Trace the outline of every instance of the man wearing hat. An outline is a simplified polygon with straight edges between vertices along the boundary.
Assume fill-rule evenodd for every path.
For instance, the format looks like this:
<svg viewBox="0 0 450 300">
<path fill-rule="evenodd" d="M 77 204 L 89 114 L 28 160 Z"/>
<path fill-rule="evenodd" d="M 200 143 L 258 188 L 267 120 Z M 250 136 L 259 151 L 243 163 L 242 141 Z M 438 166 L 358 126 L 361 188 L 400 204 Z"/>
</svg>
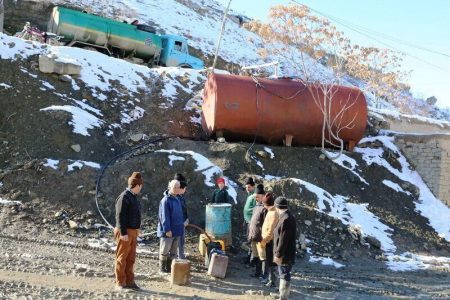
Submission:
<svg viewBox="0 0 450 300">
<path fill-rule="evenodd" d="M 114 230 L 115 239 L 117 244 L 115 263 L 116 290 L 123 290 L 124 288 L 135 289 L 140 289 L 136 284 L 134 280 L 134 266 L 136 254 L 137 238 L 141 224 L 141 205 L 137 197 L 141 190 L 143 185 L 143 180 L 139 172 L 133 172 L 128 179 L 128 188 L 120 194 L 116 201 L 115 210 L 116 208 L 116 226 Z"/>
<path fill-rule="evenodd" d="M 255 191 L 255 183 L 252 177 L 249 177 L 246 182 L 245 184 L 245 188 L 247 192 L 247 197 L 243 212 L 244 220 L 244 225 L 245 235 L 248 236 L 249 229 L 249 225 L 251 220 L 254 208 L 256 206 Z M 244 263 L 248 264 L 250 263 L 251 253 L 251 249 L 250 249 L 244 262 Z M 247 245 L 250 246 L 250 244 Z"/>
<path fill-rule="evenodd" d="M 256 244 L 262 240 L 261 233 L 262 227 L 266 213 L 266 209 L 264 207 L 262 203 L 263 198 L 265 194 L 264 187 L 261 183 L 256 186 L 256 194 L 255 196 L 256 202 L 250 222 L 249 229 L 248 239 L 251 243 L 252 255 L 252 262 L 255 266 L 255 273 L 250 276 L 258 278 L 262 275 L 261 262 L 258 253 Z"/>
<path fill-rule="evenodd" d="M 279 292 L 280 290 L 280 299 L 284 300 L 289 298 L 290 288 L 291 273 L 292 266 L 295 261 L 296 246 L 295 242 L 297 234 L 296 231 L 296 223 L 294 218 L 288 209 L 288 202 L 286 198 L 282 197 L 277 197 L 275 201 L 275 206 L 279 216 L 279 220 L 274 232 L 274 240 L 273 251 L 274 261 L 278 266 L 280 281 Z"/>
<path fill-rule="evenodd" d="M 210 203 L 216 204 L 223 203 L 231 203 L 230 198 L 231 198 L 228 193 L 227 188 L 226 190 L 225 179 L 221 177 L 216 180 L 216 183 L 218 187 L 213 193 Z"/>
<path fill-rule="evenodd" d="M 182 174 L 178 173 L 174 175 L 174 179 L 179 181 L 180 183 L 180 187 L 178 196 L 177 196 L 180 201 L 181 206 L 182 208 L 184 223 L 184 227 L 186 227 L 189 222 L 186 201 L 184 196 L 186 191 L 187 183 L 186 184 L 186 179 Z M 178 257 L 181 259 L 185 259 L 184 244 L 185 246 L 185 228 L 183 228 L 183 234 L 180 236 L 178 252 Z"/>
</svg>

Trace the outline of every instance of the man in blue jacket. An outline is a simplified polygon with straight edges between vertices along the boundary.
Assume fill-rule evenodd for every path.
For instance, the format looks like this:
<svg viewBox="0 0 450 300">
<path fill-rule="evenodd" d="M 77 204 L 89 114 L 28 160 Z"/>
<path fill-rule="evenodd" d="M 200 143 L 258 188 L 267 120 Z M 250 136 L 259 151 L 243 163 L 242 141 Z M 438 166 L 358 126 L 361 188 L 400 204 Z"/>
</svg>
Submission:
<svg viewBox="0 0 450 300">
<path fill-rule="evenodd" d="M 159 209 L 159 220 L 157 232 L 157 235 L 160 239 L 160 249 L 159 253 L 160 269 L 161 273 L 169 273 L 172 259 L 177 257 L 179 240 L 184 232 L 184 221 L 183 212 L 180 200 L 177 196 L 180 192 L 180 182 L 176 180 L 169 181 L 168 190 L 164 192 L 164 196 L 160 202 Z"/>
</svg>

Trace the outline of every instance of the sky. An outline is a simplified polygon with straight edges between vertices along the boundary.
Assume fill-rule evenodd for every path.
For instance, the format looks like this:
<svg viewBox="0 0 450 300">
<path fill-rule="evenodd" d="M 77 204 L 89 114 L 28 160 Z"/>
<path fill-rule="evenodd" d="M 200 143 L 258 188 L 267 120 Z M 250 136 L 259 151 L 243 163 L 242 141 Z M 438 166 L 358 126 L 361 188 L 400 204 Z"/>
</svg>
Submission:
<svg viewBox="0 0 450 300">
<path fill-rule="evenodd" d="M 331 17 L 340 23 L 330 20 L 351 39 L 352 43 L 364 46 L 374 46 L 382 48 L 388 48 L 405 53 L 404 62 L 404 71 L 412 70 L 412 74 L 404 81 L 410 85 L 415 96 L 424 98 L 435 96 L 438 100 L 437 105 L 450 107 L 450 1 L 446 0 L 365 0 L 296 0 L 320 13 Z M 240 0 L 232 0 L 230 9 L 241 12 L 250 17 L 262 20 L 266 19 L 270 7 L 279 4 L 292 4 L 290 0 L 260 0 L 256 1 Z M 357 25 L 366 32 L 364 35 L 355 31 Z M 216 0 L 226 5 L 230 0 Z M 423 51 L 416 47 L 426 48 L 432 51 Z M 368 38 L 366 29 L 371 31 Z M 414 46 L 415 47 L 406 46 L 405 42 Z M 401 42 L 396 42 L 389 39 L 394 39 Z"/>
</svg>

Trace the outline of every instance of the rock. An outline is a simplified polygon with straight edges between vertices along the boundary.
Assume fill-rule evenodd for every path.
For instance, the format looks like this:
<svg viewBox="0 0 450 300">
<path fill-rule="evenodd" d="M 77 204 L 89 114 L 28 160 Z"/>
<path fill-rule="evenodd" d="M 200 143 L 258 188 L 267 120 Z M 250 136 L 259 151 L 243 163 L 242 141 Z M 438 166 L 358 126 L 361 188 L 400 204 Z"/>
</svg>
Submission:
<svg viewBox="0 0 450 300">
<path fill-rule="evenodd" d="M 91 211 L 89 209 L 86 213 L 87 216 L 92 216 L 95 214 Z"/>
<path fill-rule="evenodd" d="M 63 82 L 70 83 L 72 82 L 72 77 L 69 75 L 60 75 L 59 74 L 58 79 Z"/>
<path fill-rule="evenodd" d="M 78 223 L 74 222 L 76 221 L 69 220 L 68 223 L 69 223 L 69 227 L 72 229 L 77 229 L 78 227 Z"/>
<path fill-rule="evenodd" d="M 310 226 L 312 225 L 312 222 L 310 220 L 306 220 L 304 221 L 305 225 Z"/>
<path fill-rule="evenodd" d="M 319 160 L 324 161 L 326 159 L 326 155 L 322 153 L 322 154 L 319 155 Z"/>
<path fill-rule="evenodd" d="M 427 97 L 426 101 L 429 105 L 433 106 L 437 103 L 438 99 L 434 96 L 432 96 L 428 98 Z"/>
<path fill-rule="evenodd" d="M 11 200 L 16 200 L 21 196 L 22 192 L 20 191 L 13 193 L 10 197 Z"/>
<path fill-rule="evenodd" d="M 261 157 L 264 158 L 270 158 L 269 152 L 268 154 L 266 151 L 258 150 L 260 151 L 256 151 L 256 154 Z"/>
<path fill-rule="evenodd" d="M 77 152 L 77 153 L 81 151 L 81 146 L 78 144 L 73 144 L 75 145 L 71 145 L 71 149 L 76 152 Z"/>
<path fill-rule="evenodd" d="M 55 213 L 54 217 L 57 218 L 61 218 L 59 217 L 63 216 L 64 212 L 60 211 L 56 213 Z"/>
<path fill-rule="evenodd" d="M 348 231 L 354 240 L 360 240 L 362 239 L 362 235 L 360 226 L 356 225 L 352 225 L 348 227 Z"/>
<path fill-rule="evenodd" d="M 365 237 L 365 240 L 371 245 L 378 249 L 381 249 L 381 242 L 377 239 L 375 237 L 368 235 L 370 236 Z"/>
<path fill-rule="evenodd" d="M 69 61 L 58 58 L 56 55 L 47 56 L 49 55 L 39 55 L 39 70 L 44 73 L 55 73 L 63 75 L 80 75 L 81 69 L 81 65 L 77 64 L 74 60 Z"/>
<path fill-rule="evenodd" d="M 219 137 L 217 140 L 217 142 L 221 143 L 225 143 L 226 141 L 224 137 Z"/>
<path fill-rule="evenodd" d="M 138 134 L 134 134 L 130 136 L 130 139 L 131 141 L 136 143 L 140 141 L 144 138 L 144 134 L 142 133 L 136 133 Z"/>
</svg>

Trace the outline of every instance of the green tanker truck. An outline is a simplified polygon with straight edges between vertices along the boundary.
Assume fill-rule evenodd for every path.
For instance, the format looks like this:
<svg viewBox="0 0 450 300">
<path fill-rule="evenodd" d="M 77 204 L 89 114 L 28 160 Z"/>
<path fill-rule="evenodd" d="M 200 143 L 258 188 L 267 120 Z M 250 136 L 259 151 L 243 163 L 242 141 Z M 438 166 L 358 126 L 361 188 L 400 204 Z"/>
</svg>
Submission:
<svg viewBox="0 0 450 300">
<path fill-rule="evenodd" d="M 182 37 L 174 35 L 159 35 L 154 32 L 151 27 L 144 25 L 138 25 L 130 24 L 71 9 L 56 6 L 53 10 L 48 25 L 47 31 L 62 37 L 60 41 L 66 45 L 85 48 L 93 48 L 109 55 L 124 58 L 137 58 L 142 60 L 152 66 L 157 65 L 171 67 L 181 67 L 199 69 L 204 67 L 202 60 L 193 56 L 189 55 L 187 40 Z"/>
</svg>

